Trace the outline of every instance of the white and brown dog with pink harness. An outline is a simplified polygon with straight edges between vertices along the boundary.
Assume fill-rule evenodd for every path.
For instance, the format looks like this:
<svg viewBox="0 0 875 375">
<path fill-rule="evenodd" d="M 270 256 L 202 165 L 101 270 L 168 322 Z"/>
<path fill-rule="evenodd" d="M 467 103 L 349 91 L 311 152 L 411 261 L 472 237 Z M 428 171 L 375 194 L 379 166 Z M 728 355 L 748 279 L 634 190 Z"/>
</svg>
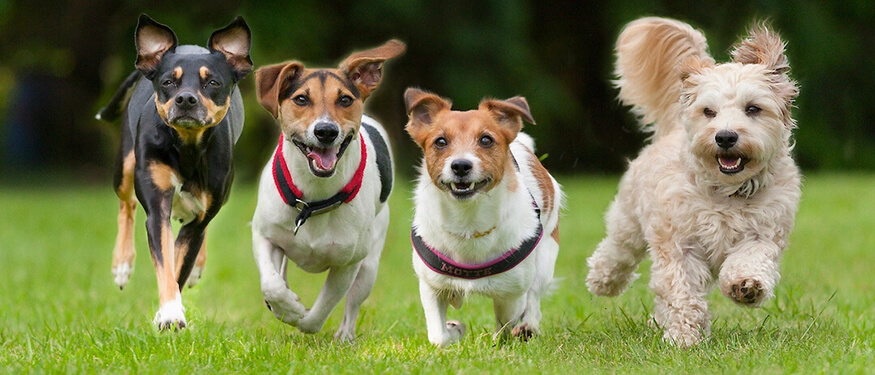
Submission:
<svg viewBox="0 0 875 375">
<path fill-rule="evenodd" d="M 261 275 L 261 288 L 267 306 L 278 319 L 306 333 L 318 333 L 340 300 L 346 297 L 344 318 L 334 338 L 345 341 L 353 341 L 359 308 L 373 288 L 389 221 L 388 197 L 391 191 L 393 170 L 387 135 L 379 123 L 363 114 L 363 102 L 381 81 L 383 63 L 402 54 L 406 48 L 403 43 L 393 40 L 378 48 L 352 54 L 336 69 L 306 69 L 300 62 L 289 62 L 263 67 L 256 71 L 258 100 L 273 116 L 279 119 L 282 130 L 277 149 L 262 173 L 257 205 L 252 224 L 254 256 Z M 326 281 L 312 308 L 307 310 L 296 294 L 289 289 L 286 276 L 288 259 L 307 272 L 316 273 L 328 271 Z"/>
<path fill-rule="evenodd" d="M 405 92 L 405 99 L 409 119 L 406 130 L 425 153 L 415 194 L 415 214 L 411 234 L 414 269 L 420 280 L 420 295 L 425 314 L 429 340 L 437 346 L 445 347 L 459 340 L 465 332 L 464 324 L 446 317 L 448 304 L 459 309 L 468 294 L 480 294 L 493 299 L 496 322 L 495 338 L 519 337 L 525 340 L 538 332 L 541 317 L 540 300 L 550 289 L 559 248 L 558 223 L 562 195 L 558 183 L 553 179 L 534 154 L 534 143 L 531 137 L 520 132 L 524 120 L 534 124 L 526 99 L 519 97 L 503 100 L 484 99 L 477 110 L 452 112 L 450 100 L 411 87 Z"/>
</svg>

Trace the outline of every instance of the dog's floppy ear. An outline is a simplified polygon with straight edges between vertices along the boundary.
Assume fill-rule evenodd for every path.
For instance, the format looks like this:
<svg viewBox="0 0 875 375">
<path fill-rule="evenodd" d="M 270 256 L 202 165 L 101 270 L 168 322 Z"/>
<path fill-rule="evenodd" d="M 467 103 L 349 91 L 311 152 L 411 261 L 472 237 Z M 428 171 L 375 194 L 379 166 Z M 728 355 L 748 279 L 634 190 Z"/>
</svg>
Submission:
<svg viewBox="0 0 875 375">
<path fill-rule="evenodd" d="M 257 97 L 261 105 L 270 112 L 273 117 L 277 118 L 279 113 L 280 97 L 288 88 L 289 82 L 302 72 L 304 68 L 302 64 L 298 62 L 287 62 L 261 67 L 255 71 Z"/>
<path fill-rule="evenodd" d="M 341 63 L 339 68 L 353 83 L 360 92 L 362 100 L 366 99 L 374 89 L 378 87 L 382 78 L 382 66 L 385 61 L 402 55 L 406 50 L 406 44 L 397 40 L 390 40 L 381 46 L 370 50 L 354 53 Z"/>
<path fill-rule="evenodd" d="M 175 49 L 178 43 L 175 33 L 168 27 L 155 21 L 146 14 L 141 14 L 139 18 L 135 33 L 135 44 L 138 54 L 135 66 L 148 79 L 152 79 L 157 69 L 164 54 L 169 51 Z"/>
<path fill-rule="evenodd" d="M 253 63 L 250 58 L 249 54 L 251 45 L 251 33 L 248 26 L 242 17 L 238 16 L 229 25 L 222 29 L 213 32 L 208 41 L 209 48 L 222 53 L 233 70 L 235 74 L 236 82 L 245 77 L 253 69 Z"/>
<path fill-rule="evenodd" d="M 479 109 L 489 111 L 497 122 L 503 127 L 511 131 L 514 136 L 522 129 L 523 123 L 522 121 L 525 120 L 530 123 L 536 124 L 530 112 L 529 106 L 525 98 L 521 96 L 516 96 L 506 100 L 484 99 L 479 105 Z"/>
<path fill-rule="evenodd" d="M 451 108 L 451 101 L 434 94 L 414 88 L 408 88 L 405 92 L 404 97 L 408 118 L 408 122 L 405 129 L 411 137 L 419 143 L 419 136 L 422 130 L 427 128 L 432 125 L 438 113 Z"/>
</svg>

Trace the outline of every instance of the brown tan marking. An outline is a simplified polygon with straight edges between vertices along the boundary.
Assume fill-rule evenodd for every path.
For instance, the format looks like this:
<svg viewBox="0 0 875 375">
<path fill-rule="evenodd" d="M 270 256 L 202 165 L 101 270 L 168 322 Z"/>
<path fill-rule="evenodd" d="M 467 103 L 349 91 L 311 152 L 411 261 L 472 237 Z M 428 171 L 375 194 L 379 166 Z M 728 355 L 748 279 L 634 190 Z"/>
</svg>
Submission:
<svg viewBox="0 0 875 375">
<path fill-rule="evenodd" d="M 156 162 L 152 162 L 149 166 L 150 177 L 154 185 L 161 190 L 168 190 L 174 187 L 174 180 L 178 180 L 176 173 L 171 167 L 165 164 Z"/>
<path fill-rule="evenodd" d="M 202 80 L 206 80 L 210 75 L 211 74 L 210 70 L 206 66 L 202 66 L 199 70 L 200 77 Z"/>
<path fill-rule="evenodd" d="M 112 267 L 115 268 L 122 264 L 128 264 L 133 268 L 133 261 L 135 257 L 135 250 L 133 237 L 134 229 L 134 223 L 137 201 L 134 195 L 133 184 L 133 177 L 135 162 L 135 155 L 132 149 L 123 160 L 122 173 L 122 177 L 121 182 L 117 189 L 117 194 L 119 198 L 118 231 L 113 253 L 113 260 Z"/>
<path fill-rule="evenodd" d="M 170 110 L 173 105 L 173 99 L 169 100 L 165 103 L 161 103 L 156 94 L 155 99 L 156 108 L 159 115 L 164 123 L 169 125 L 168 114 Z"/>
<path fill-rule="evenodd" d="M 425 97 L 408 97 L 408 105 L 413 107 L 426 106 L 425 112 L 417 112 L 417 108 L 412 108 L 411 119 L 406 128 L 408 132 L 424 151 L 426 167 L 436 186 L 442 186 L 440 178 L 444 167 L 448 160 L 469 153 L 474 154 L 480 160 L 479 165 L 484 177 L 491 178 L 490 184 L 483 188 L 488 191 L 501 182 L 504 177 L 513 178 L 508 183 L 508 189 L 515 191 L 518 183 L 512 170 L 511 155 L 509 151 L 509 145 L 516 136 L 517 132 L 499 122 L 492 112 L 482 105 L 478 110 L 464 111 L 451 111 L 449 101 L 432 94 L 425 93 Z M 495 143 L 488 147 L 480 146 L 479 141 L 482 136 L 490 136 Z M 449 141 L 445 148 L 438 148 L 433 144 L 440 136 Z"/>
<path fill-rule="evenodd" d="M 224 119 L 230 106 L 230 94 L 226 99 L 224 105 L 218 105 L 209 98 L 204 96 L 202 93 L 198 92 L 199 100 L 203 103 L 207 110 L 206 123 L 202 128 L 204 129 L 212 127 L 216 125 Z"/>
<path fill-rule="evenodd" d="M 304 69 L 299 76 L 303 81 L 294 82 L 293 85 L 298 87 L 280 102 L 279 116 L 283 132 L 287 134 L 302 134 L 306 132 L 309 125 L 321 117 L 326 116 L 340 126 L 342 135 L 349 134 L 353 131 L 357 131 L 360 124 L 364 105 L 362 99 L 355 99 L 355 95 L 347 86 L 348 80 L 336 69 Z M 301 94 L 309 99 L 310 104 L 305 106 L 299 106 L 292 100 Z M 338 100 L 345 95 L 353 98 L 352 105 L 345 107 L 338 104 Z"/>
<path fill-rule="evenodd" d="M 173 73 L 173 78 L 178 81 L 182 77 L 183 73 L 183 69 L 180 67 L 175 67 L 172 73 Z"/>
<path fill-rule="evenodd" d="M 156 275 L 159 291 L 159 301 L 162 306 L 167 302 L 175 299 L 179 291 L 178 284 L 176 279 L 175 250 L 173 234 L 169 221 L 162 224 L 160 239 L 161 252 L 163 262 L 158 264 L 153 256 L 153 264 L 155 265 Z"/>
<path fill-rule="evenodd" d="M 542 211 L 545 213 L 549 213 L 553 211 L 555 192 L 554 186 L 551 178 L 547 170 L 543 166 L 535 155 L 529 150 L 528 150 L 529 165 L 531 172 L 537 183 L 538 187 L 542 194 Z"/>
</svg>

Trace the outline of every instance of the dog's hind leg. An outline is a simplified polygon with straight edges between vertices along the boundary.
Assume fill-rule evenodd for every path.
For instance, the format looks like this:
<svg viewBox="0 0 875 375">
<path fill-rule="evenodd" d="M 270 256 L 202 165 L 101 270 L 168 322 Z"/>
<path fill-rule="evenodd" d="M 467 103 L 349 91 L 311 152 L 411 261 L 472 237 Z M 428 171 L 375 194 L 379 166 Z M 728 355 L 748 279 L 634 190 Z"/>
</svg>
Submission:
<svg viewBox="0 0 875 375">
<path fill-rule="evenodd" d="M 361 305 L 365 299 L 369 296 L 372 290 L 376 279 L 380 255 L 380 251 L 375 249 L 363 262 L 353 283 L 346 295 L 346 300 L 343 318 L 340 326 L 334 336 L 337 341 L 350 342 L 354 341 L 357 319 Z"/>
<path fill-rule="evenodd" d="M 133 179 L 135 162 L 134 152 L 130 151 L 123 158 L 120 151 L 115 180 L 115 189 L 119 200 L 118 231 L 113 253 L 112 271 L 115 283 L 122 289 L 127 285 L 133 270 L 135 253 L 133 236 L 134 230 L 134 220 L 137 203 L 134 191 Z"/>
<path fill-rule="evenodd" d="M 606 296 L 615 296 L 621 294 L 639 275 L 635 272 L 646 254 L 646 242 L 641 232 L 639 222 L 633 215 L 631 207 L 622 202 L 622 191 L 612 204 L 606 217 L 607 235 L 597 247 L 595 251 L 587 260 L 589 271 L 586 281 L 589 291 L 595 295 Z"/>
<path fill-rule="evenodd" d="M 335 334 L 335 339 L 347 342 L 352 342 L 355 338 L 355 333 L 358 313 L 361 305 L 370 294 L 373 288 L 376 279 L 381 253 L 385 243 L 386 233 L 389 221 L 389 209 L 387 205 L 377 216 L 372 230 L 373 238 L 372 245 L 373 247 L 368 255 L 363 261 L 361 266 L 352 285 L 347 293 L 343 318 L 339 328 Z"/>
</svg>

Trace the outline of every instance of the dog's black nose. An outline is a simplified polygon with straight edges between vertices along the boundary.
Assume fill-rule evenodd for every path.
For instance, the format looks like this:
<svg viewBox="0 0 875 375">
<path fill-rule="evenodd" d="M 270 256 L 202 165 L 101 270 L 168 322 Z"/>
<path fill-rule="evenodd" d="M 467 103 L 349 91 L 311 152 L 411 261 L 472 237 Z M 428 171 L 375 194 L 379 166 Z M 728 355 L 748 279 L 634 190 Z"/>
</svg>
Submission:
<svg viewBox="0 0 875 375">
<path fill-rule="evenodd" d="M 179 108 L 184 110 L 194 108 L 194 106 L 198 104 L 198 100 L 197 96 L 190 92 L 184 92 L 177 95 L 175 99 L 175 103 Z"/>
<path fill-rule="evenodd" d="M 339 133 L 339 127 L 334 124 L 325 122 L 321 122 L 316 124 L 314 130 L 314 134 L 319 141 L 325 144 L 332 143 L 337 137 Z"/>
<path fill-rule="evenodd" d="M 455 175 L 461 177 L 467 176 L 470 172 L 474 165 L 468 160 L 462 159 L 454 160 L 451 164 L 451 168 Z"/>
<path fill-rule="evenodd" d="M 736 132 L 728 130 L 720 130 L 715 136 L 715 140 L 718 146 L 724 149 L 728 149 L 733 147 L 736 143 L 738 139 L 738 135 Z"/>
</svg>

